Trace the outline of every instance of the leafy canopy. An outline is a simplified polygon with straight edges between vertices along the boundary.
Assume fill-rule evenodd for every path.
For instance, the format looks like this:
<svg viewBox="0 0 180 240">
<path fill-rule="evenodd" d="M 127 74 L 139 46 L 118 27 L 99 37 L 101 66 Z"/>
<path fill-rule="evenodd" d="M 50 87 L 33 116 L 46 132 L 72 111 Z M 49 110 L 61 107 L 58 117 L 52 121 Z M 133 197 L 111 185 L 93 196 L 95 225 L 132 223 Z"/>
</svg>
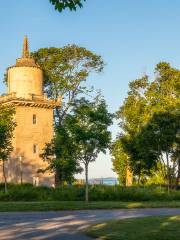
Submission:
<svg viewBox="0 0 180 240">
<path fill-rule="evenodd" d="M 62 182 L 66 180 L 69 181 L 73 178 L 73 174 L 81 170 L 76 154 L 78 148 L 74 146 L 75 142 L 71 132 L 72 126 L 67 120 L 71 114 L 75 106 L 75 103 L 80 97 L 92 94 L 94 88 L 85 86 L 86 81 L 92 72 L 100 73 L 103 69 L 104 63 L 101 57 L 90 51 L 82 47 L 75 45 L 68 45 L 62 48 L 42 48 L 32 54 L 33 57 L 43 70 L 45 79 L 44 86 L 44 90 L 48 97 L 48 98 L 56 100 L 61 97 L 62 101 L 62 108 L 56 107 L 54 113 L 56 131 L 56 135 L 53 142 L 49 143 L 44 150 L 44 160 L 48 161 L 50 170 L 56 172 L 57 179 Z M 51 156 L 55 154 L 55 159 Z"/>
<path fill-rule="evenodd" d="M 153 145 L 151 143 L 155 142 L 153 128 L 151 128 L 151 133 L 144 138 L 144 141 L 140 141 L 139 139 L 143 132 L 144 136 L 147 131 L 147 126 L 152 127 L 151 123 L 154 123 L 157 116 L 161 116 L 164 123 L 158 119 L 157 123 L 159 128 L 163 126 L 168 127 L 165 123 L 168 122 L 172 113 L 178 117 L 178 110 L 180 105 L 180 101 L 179 97 L 180 93 L 180 71 L 170 66 L 170 64 L 165 62 L 161 62 L 155 66 L 155 75 L 153 81 L 146 75 L 134 81 L 130 82 L 128 95 L 123 104 L 117 113 L 117 118 L 120 122 L 120 125 L 122 132 L 121 140 L 124 146 L 124 150 L 129 156 L 130 165 L 132 170 L 135 175 L 146 174 L 150 173 L 152 169 L 159 159 L 153 149 Z M 169 148 L 167 144 L 165 145 L 166 140 L 168 140 L 167 135 L 169 130 L 164 128 L 161 133 L 164 141 L 164 145 L 171 160 L 171 156 L 172 146 Z M 159 142 L 156 146 L 162 146 Z M 167 168 L 164 164 L 163 168 Z"/>
<path fill-rule="evenodd" d="M 126 185 L 127 169 L 129 164 L 128 161 L 128 155 L 124 149 L 123 144 L 122 146 L 122 141 L 120 137 L 118 137 L 117 140 L 112 143 L 111 149 L 112 161 L 113 165 L 113 169 L 117 174 L 119 178 L 119 183 L 122 185 Z"/>
<path fill-rule="evenodd" d="M 56 134 L 54 138 L 51 143 L 46 144 L 45 148 L 42 155 L 41 154 L 42 159 L 48 163 L 48 167 L 47 168 L 42 170 L 43 171 L 50 171 L 56 173 L 57 181 L 58 182 L 62 185 L 66 182 L 67 183 L 72 183 L 74 180 L 74 174 L 80 173 L 82 170 L 77 159 L 77 149 L 68 131 L 69 127 L 65 120 L 64 123 L 61 127 L 57 127 L 56 130 Z"/>
<path fill-rule="evenodd" d="M 64 117 L 68 112 L 79 95 L 88 94 L 92 89 L 87 88 L 84 84 L 91 72 L 102 72 L 104 65 L 103 61 L 101 57 L 82 47 L 75 45 L 68 45 L 62 48 L 53 48 L 55 47 L 47 48 L 42 48 L 32 54 L 32 55 L 36 61 L 41 67 L 44 73 L 45 79 L 45 92 L 49 98 L 56 99 L 61 96 L 62 100 L 62 105 L 61 109 L 56 109 L 56 119 L 60 124 Z"/>
<path fill-rule="evenodd" d="M 55 6 L 55 10 L 56 10 L 60 12 L 64 11 L 63 10 L 67 8 L 72 11 L 72 10 L 76 11 L 77 7 L 78 7 L 82 8 L 83 6 L 83 4 L 82 3 L 87 0 L 49 0 L 51 4 L 53 4 Z"/>
<path fill-rule="evenodd" d="M 10 106 L 2 106 L 1 104 L 0 109 L 0 160 L 4 160 L 3 161 L 7 160 L 10 154 L 13 149 L 12 144 L 13 130 L 14 130 L 16 125 L 14 120 L 13 117 L 13 116 L 15 112 L 14 108 Z"/>
<path fill-rule="evenodd" d="M 70 131 L 78 150 L 78 159 L 86 165 L 95 160 L 99 152 L 104 152 L 104 154 L 106 150 L 109 146 L 111 138 L 111 134 L 108 128 L 112 123 L 112 115 L 107 111 L 107 107 L 105 101 L 101 99 L 96 98 L 94 101 L 90 101 L 84 98 L 80 98 L 82 99 L 76 101 L 72 110 L 71 115 L 69 115 L 67 120 L 71 127 L 69 130 Z"/>
</svg>

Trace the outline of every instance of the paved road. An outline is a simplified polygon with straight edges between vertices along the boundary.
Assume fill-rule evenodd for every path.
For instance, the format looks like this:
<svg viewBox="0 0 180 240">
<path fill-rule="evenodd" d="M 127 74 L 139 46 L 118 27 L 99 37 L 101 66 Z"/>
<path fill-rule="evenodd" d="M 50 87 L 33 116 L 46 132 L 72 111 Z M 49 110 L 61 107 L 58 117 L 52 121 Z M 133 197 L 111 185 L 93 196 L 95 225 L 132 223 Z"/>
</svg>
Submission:
<svg viewBox="0 0 180 240">
<path fill-rule="evenodd" d="M 121 218 L 136 217 L 148 216 L 159 215 L 171 215 L 180 214 L 180 209 L 134 209 L 128 210 L 123 209 L 119 210 L 93 210 L 71 211 L 45 212 L 18 213 L 0 213 L 0 240 L 89 240 L 91 239 L 83 235 L 83 230 L 91 224 L 105 220 Z"/>
</svg>

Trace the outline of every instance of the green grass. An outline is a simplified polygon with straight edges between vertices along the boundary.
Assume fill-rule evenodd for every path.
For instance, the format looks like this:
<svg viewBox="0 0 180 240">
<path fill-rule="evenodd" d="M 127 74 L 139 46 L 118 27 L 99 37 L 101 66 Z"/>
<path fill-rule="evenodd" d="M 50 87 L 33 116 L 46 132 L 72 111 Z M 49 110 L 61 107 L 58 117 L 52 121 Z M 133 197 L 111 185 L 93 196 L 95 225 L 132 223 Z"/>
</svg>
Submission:
<svg viewBox="0 0 180 240">
<path fill-rule="evenodd" d="M 180 201 L 160 202 L 161 201 L 135 202 L 117 202 L 119 201 L 110 202 L 106 201 L 102 202 L 100 201 L 96 202 L 92 202 L 86 203 L 82 201 L 43 201 L 39 202 L 0 202 L 0 212 L 24 211 L 47 211 L 68 210 L 73 210 L 94 209 L 117 209 L 146 208 L 162 208 L 166 207 L 173 208 L 180 208 Z"/>
<path fill-rule="evenodd" d="M 87 234 L 88 235 L 97 239 L 110 240 L 180 240 L 180 214 L 179 216 L 163 217 L 153 217 L 135 218 L 116 220 L 105 222 L 95 225 L 88 229 Z"/>
</svg>

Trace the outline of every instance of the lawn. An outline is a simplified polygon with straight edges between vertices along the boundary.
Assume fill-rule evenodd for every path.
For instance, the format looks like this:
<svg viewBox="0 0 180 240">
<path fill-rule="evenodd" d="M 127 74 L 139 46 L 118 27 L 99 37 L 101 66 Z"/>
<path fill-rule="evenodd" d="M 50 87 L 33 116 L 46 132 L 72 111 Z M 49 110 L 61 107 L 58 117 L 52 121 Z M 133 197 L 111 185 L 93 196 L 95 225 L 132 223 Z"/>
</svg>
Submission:
<svg viewBox="0 0 180 240">
<path fill-rule="evenodd" d="M 94 209 L 120 209 L 125 208 L 123 209 L 140 208 L 162 208 L 166 207 L 175 208 L 180 208 L 180 201 L 173 201 L 165 202 L 158 201 L 136 202 L 132 202 L 106 201 L 92 202 L 86 203 L 82 201 L 39 201 L 34 202 L 0 202 L 0 212 L 13 211 L 46 211 L 69 210 L 73 210 Z"/>
<path fill-rule="evenodd" d="M 151 217 L 139 218 L 135 218 L 116 220 L 101 223 L 93 226 L 87 231 L 87 235 L 88 235 L 97 239 L 110 240 L 180 240 L 180 214 L 179 216 L 163 217 Z"/>
</svg>

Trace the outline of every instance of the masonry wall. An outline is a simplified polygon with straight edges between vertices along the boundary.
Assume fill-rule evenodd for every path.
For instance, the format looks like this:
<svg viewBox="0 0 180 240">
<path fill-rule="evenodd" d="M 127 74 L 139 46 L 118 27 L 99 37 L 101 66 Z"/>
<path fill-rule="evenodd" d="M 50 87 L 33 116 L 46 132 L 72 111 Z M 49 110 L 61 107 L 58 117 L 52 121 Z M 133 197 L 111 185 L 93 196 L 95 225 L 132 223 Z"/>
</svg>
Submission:
<svg viewBox="0 0 180 240">
<path fill-rule="evenodd" d="M 48 173 L 43 174 L 37 173 L 38 169 L 43 169 L 47 167 L 47 163 L 44 162 L 38 155 L 42 153 L 45 143 L 49 143 L 53 137 L 53 109 L 41 108 L 37 107 L 17 106 L 15 118 L 17 126 L 14 132 L 13 144 L 14 150 L 8 163 L 8 182 L 20 183 L 21 175 L 21 166 L 22 168 L 22 176 L 23 182 L 27 182 L 32 183 L 36 181 L 38 185 L 45 185 L 52 186 L 54 183 L 54 177 L 52 174 Z M 37 123 L 33 125 L 33 115 L 36 115 Z M 34 145 L 38 146 L 37 147 L 37 151 L 38 152 L 34 153 Z M 21 160 L 22 164 L 20 162 L 20 156 Z M 2 175 L 1 180 L 2 182 Z"/>
<path fill-rule="evenodd" d="M 42 86 L 43 80 L 43 74 L 41 69 L 34 67 L 29 67 L 23 66 L 25 67 L 13 67 L 9 68 L 8 73 L 8 93 L 13 93 L 14 91 L 17 95 L 17 97 L 28 98 L 29 96 L 29 94 L 33 94 L 42 96 L 43 94 Z"/>
</svg>

